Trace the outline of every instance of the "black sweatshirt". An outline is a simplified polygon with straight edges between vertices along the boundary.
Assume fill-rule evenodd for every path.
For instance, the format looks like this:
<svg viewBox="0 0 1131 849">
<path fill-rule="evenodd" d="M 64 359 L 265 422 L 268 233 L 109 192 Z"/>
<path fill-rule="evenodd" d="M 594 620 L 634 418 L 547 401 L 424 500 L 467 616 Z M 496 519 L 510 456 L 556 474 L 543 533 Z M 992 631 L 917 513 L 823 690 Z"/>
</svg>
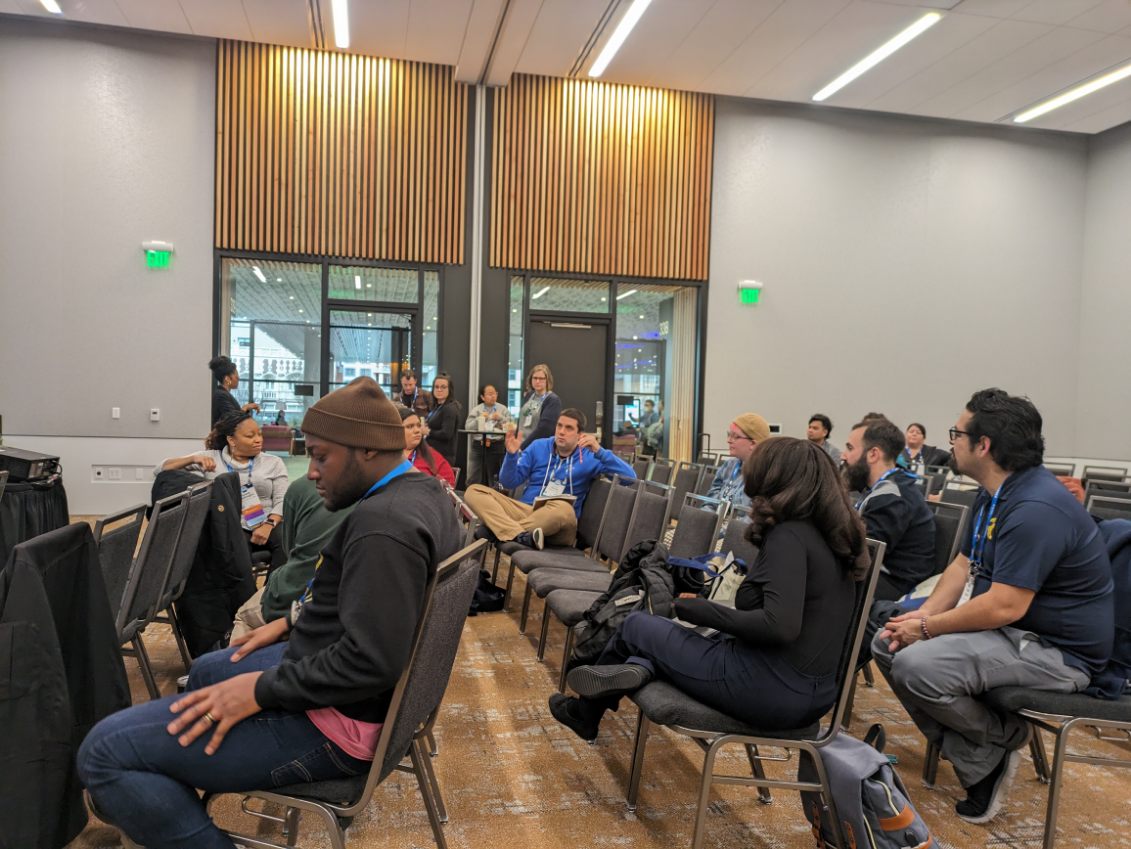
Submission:
<svg viewBox="0 0 1131 849">
<path fill-rule="evenodd" d="M 757 558 L 736 593 L 734 610 L 704 599 L 681 599 L 675 601 L 675 614 L 684 621 L 713 628 L 730 635 L 752 647 L 773 649 L 797 671 L 810 676 L 824 676 L 835 672 L 848 634 L 855 598 L 855 583 L 848 568 L 837 559 L 815 527 L 808 522 L 790 521 L 774 527 L 767 533 Z"/>
<path fill-rule="evenodd" d="M 421 610 L 427 577 L 442 560 L 459 550 L 461 537 L 454 510 L 441 484 L 432 477 L 410 471 L 392 481 L 355 507 L 324 550 L 316 570 L 311 599 L 302 608 L 280 665 L 263 673 L 255 685 L 255 698 L 260 707 L 297 711 L 332 706 L 351 718 L 368 722 L 383 722 L 392 693 L 406 663 Z"/>
</svg>

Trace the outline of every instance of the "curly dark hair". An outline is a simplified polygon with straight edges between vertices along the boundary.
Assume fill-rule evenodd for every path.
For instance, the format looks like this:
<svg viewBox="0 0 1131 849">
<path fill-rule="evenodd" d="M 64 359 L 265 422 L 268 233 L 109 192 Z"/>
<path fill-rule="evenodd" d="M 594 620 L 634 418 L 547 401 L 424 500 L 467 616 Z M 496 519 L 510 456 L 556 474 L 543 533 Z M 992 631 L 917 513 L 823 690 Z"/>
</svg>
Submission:
<svg viewBox="0 0 1131 849">
<path fill-rule="evenodd" d="M 221 450 L 227 446 L 227 439 L 233 435 L 240 424 L 244 421 L 253 418 L 252 412 L 234 411 L 221 417 L 215 424 L 205 440 L 205 447 L 212 450 Z"/>
<path fill-rule="evenodd" d="M 858 581 L 863 577 L 870 562 L 863 523 L 850 502 L 835 464 L 824 450 L 805 439 L 774 437 L 758 444 L 744 465 L 745 492 L 751 499 L 751 525 L 746 535 L 753 544 L 760 546 L 772 528 L 780 523 L 793 520 L 808 521 L 816 527 L 836 557 L 841 560 Z"/>
</svg>

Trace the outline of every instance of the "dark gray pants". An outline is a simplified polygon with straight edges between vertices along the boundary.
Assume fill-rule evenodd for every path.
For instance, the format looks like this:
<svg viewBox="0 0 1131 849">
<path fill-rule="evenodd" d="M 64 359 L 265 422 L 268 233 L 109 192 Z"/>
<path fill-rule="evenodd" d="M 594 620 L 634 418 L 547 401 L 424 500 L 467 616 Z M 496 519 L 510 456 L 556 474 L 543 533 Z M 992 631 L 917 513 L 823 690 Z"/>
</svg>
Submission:
<svg viewBox="0 0 1131 849">
<path fill-rule="evenodd" d="M 1088 685 L 1089 675 L 1064 663 L 1061 651 L 1041 643 L 1033 633 L 1007 627 L 995 630 L 942 635 L 927 641 L 919 641 L 893 655 L 878 634 L 871 647 L 875 662 L 918 727 L 929 740 L 939 745 L 943 757 L 950 761 L 961 784 L 968 788 L 989 774 L 1007 752 L 1024 744 L 1027 733 L 1026 724 L 1014 715 L 997 713 L 977 698 L 981 694 L 996 687 L 1015 686 L 1065 693 L 1075 692 Z"/>
</svg>

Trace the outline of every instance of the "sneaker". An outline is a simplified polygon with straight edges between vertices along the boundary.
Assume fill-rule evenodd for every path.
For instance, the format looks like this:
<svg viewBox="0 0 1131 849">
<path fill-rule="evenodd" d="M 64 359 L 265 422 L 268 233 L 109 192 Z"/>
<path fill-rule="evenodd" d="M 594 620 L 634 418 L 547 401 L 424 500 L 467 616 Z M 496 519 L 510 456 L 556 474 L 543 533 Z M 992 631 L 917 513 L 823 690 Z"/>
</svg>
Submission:
<svg viewBox="0 0 1131 849">
<path fill-rule="evenodd" d="M 584 741 L 591 742 L 597 738 L 600 720 L 603 710 L 596 711 L 585 708 L 581 699 L 569 697 L 559 693 L 555 693 L 549 697 L 549 704 L 550 712 L 556 720 L 571 730 Z"/>
<path fill-rule="evenodd" d="M 1000 811 L 1021 757 L 1021 749 L 1016 749 L 1007 752 L 998 765 L 991 773 L 971 787 L 967 788 L 967 798 L 956 805 L 956 812 L 961 819 L 974 824 L 984 824 L 995 818 Z"/>
<path fill-rule="evenodd" d="M 652 681 L 653 675 L 646 667 L 636 664 L 627 664 L 578 666 L 567 674 L 567 682 L 571 688 L 581 696 L 588 699 L 598 699 L 623 695 L 634 692 Z"/>
<path fill-rule="evenodd" d="M 183 693 L 186 691 L 189 679 L 188 674 L 180 676 L 176 680 L 177 690 L 178 694 Z"/>
<path fill-rule="evenodd" d="M 537 550 L 543 550 L 544 546 L 544 535 L 541 528 L 534 528 L 533 530 L 524 532 L 515 537 L 513 541 L 520 545 Z"/>
</svg>

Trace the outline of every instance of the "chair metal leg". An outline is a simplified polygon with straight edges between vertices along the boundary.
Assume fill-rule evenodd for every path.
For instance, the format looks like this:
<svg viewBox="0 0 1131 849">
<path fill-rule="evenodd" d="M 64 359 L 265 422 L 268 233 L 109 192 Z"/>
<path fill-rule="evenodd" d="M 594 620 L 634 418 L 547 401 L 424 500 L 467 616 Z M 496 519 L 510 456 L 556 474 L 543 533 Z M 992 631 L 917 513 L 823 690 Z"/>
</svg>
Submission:
<svg viewBox="0 0 1131 849">
<path fill-rule="evenodd" d="M 519 628 L 519 633 L 524 634 L 528 619 L 530 605 L 532 592 L 531 586 L 527 582 L 520 615 Z"/>
<path fill-rule="evenodd" d="M 1049 790 L 1043 841 L 1043 849 L 1054 849 L 1056 834 L 1056 825 L 1062 781 L 1062 769 L 1067 749 L 1068 737 L 1075 723 L 1072 719 L 1061 727 L 1058 734 L 1049 778 Z"/>
<path fill-rule="evenodd" d="M 541 628 L 537 652 L 537 657 L 540 661 L 544 660 L 545 649 L 548 638 L 548 633 L 551 616 L 548 606 L 544 606 L 543 612 Z"/>
<path fill-rule="evenodd" d="M 692 843 L 692 849 L 701 849 L 703 842 L 705 826 L 705 817 L 713 775 L 713 767 L 718 751 L 718 741 L 714 740 L 707 748 L 705 754 L 698 801 L 696 812 Z"/>
<path fill-rule="evenodd" d="M 299 829 L 301 812 L 298 808 L 288 807 L 284 815 L 283 833 L 287 847 L 296 847 L 299 834 Z"/>
<path fill-rule="evenodd" d="M 752 770 L 753 777 L 760 779 L 765 779 L 766 777 L 763 765 L 758 755 L 758 751 L 756 746 L 749 744 L 745 746 Z M 769 788 L 764 786 L 757 786 L 759 801 L 764 804 L 769 804 L 773 801 L 771 793 Z"/>
<path fill-rule="evenodd" d="M 140 631 L 132 641 L 138 663 L 151 700 L 156 699 L 160 697 L 160 693 L 154 678 L 148 654 L 146 649 Z"/>
<path fill-rule="evenodd" d="M 439 813 L 425 769 L 424 763 L 426 756 L 419 740 L 415 739 L 410 748 L 409 753 L 413 768 L 425 806 L 433 833 L 438 849 L 448 849 Z"/>
<path fill-rule="evenodd" d="M 852 719 L 855 695 L 858 682 L 858 678 L 854 677 L 846 700 L 846 707 L 843 720 L 843 728 L 846 730 L 850 728 Z"/>
<path fill-rule="evenodd" d="M 863 667 L 862 672 L 865 682 L 868 687 L 874 687 L 875 681 L 872 663 L 870 662 Z"/>
<path fill-rule="evenodd" d="M 446 823 L 449 819 L 448 815 L 440 787 L 432 763 L 432 757 L 422 757 L 422 763 L 429 782 L 433 798 L 437 808 L 439 818 L 442 823 Z M 424 755 L 429 754 L 426 747 L 427 741 L 426 738 L 422 744 L 422 751 Z"/>
<path fill-rule="evenodd" d="M 633 758 L 630 772 L 627 796 L 627 809 L 631 812 L 636 811 L 646 743 L 651 722 L 640 710 L 634 742 Z"/>
<path fill-rule="evenodd" d="M 432 730 L 430 728 L 424 736 L 428 746 L 428 751 L 433 758 L 437 757 L 439 753 L 438 743 Z"/>
<path fill-rule="evenodd" d="M 938 766 L 940 757 L 940 747 L 935 743 L 928 741 L 924 755 L 924 762 L 922 776 L 922 782 L 927 787 L 934 787 L 936 782 Z"/>
<path fill-rule="evenodd" d="M 1050 784 L 1050 774 L 1048 758 L 1043 739 L 1039 728 L 1033 727 L 1030 742 L 1030 750 L 1037 779 L 1045 784 Z"/>
<path fill-rule="evenodd" d="M 170 605 L 167 611 L 168 620 L 182 658 L 186 672 L 190 671 L 192 660 L 180 627 L 178 618 L 173 605 Z"/>
<path fill-rule="evenodd" d="M 823 800 L 828 810 L 829 818 L 837 845 L 842 847 L 851 845 L 847 839 L 842 827 L 842 821 L 838 812 L 826 769 L 819 752 L 815 749 L 807 749 L 812 760 L 821 785 Z"/>
<path fill-rule="evenodd" d="M 508 611 L 512 593 L 512 589 L 516 568 L 513 561 L 508 560 L 508 573 L 504 596 L 503 609 Z"/>
<path fill-rule="evenodd" d="M 496 583 L 501 556 L 501 552 L 496 546 L 494 549 L 494 556 L 492 570 L 492 575 L 491 577 L 492 583 Z"/>
<path fill-rule="evenodd" d="M 560 669 L 558 687 L 558 691 L 564 693 L 566 686 L 566 678 L 568 670 L 568 666 L 574 642 L 575 633 L 574 626 L 569 626 L 566 631 L 565 642 Z"/>
</svg>

